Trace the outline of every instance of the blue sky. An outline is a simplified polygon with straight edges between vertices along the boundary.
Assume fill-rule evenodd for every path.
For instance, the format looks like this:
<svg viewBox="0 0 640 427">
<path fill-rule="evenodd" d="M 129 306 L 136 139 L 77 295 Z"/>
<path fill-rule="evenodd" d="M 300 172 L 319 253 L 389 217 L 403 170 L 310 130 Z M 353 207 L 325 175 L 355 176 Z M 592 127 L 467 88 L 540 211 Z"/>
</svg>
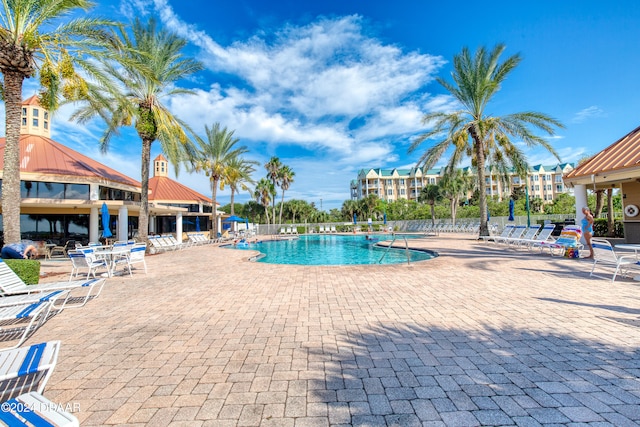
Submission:
<svg viewBox="0 0 640 427">
<path fill-rule="evenodd" d="M 179 85 L 195 90 L 197 95 L 165 99 L 170 109 L 203 136 L 205 126 L 218 122 L 232 130 L 249 149 L 248 157 L 263 164 L 275 154 L 297 174 L 285 199 L 301 198 L 327 209 L 338 208 L 349 196 L 349 183 L 363 167 L 406 168 L 413 166 L 421 153 L 407 154 L 407 147 L 416 136 L 427 129 L 419 119 L 427 111 L 454 109 L 456 105 L 434 78 L 449 79 L 452 58 L 465 46 L 473 50 L 482 45 L 490 47 L 503 42 L 507 47 L 504 57 L 518 53 L 524 58 L 492 102 L 488 113 L 497 115 L 523 111 L 541 111 L 565 124 L 550 140 L 564 162 L 572 162 L 598 152 L 639 125 L 640 58 L 636 53 L 640 32 L 640 1 L 507 1 L 479 2 L 326 0 L 321 2 L 244 0 L 229 2 L 210 0 L 123 0 L 119 3 L 101 0 L 92 13 L 128 22 L 132 16 L 156 17 L 164 26 L 190 41 L 186 53 L 202 61 L 206 70 Z M 99 154 L 97 142 L 104 125 L 97 121 L 81 127 L 67 120 L 74 107 L 68 105 L 56 114 L 53 138 L 139 180 L 140 144 L 136 135 L 127 130 L 113 140 L 108 155 Z M 209 181 L 203 174 L 189 174 L 182 168 L 177 179 L 206 195 L 210 195 Z M 557 163 L 546 151 L 531 150 L 527 152 L 530 165 Z M 25 84 L 25 98 L 36 92 L 34 82 Z M 229 203 L 229 192 L 225 189 L 218 197 L 221 204 Z M 259 179 L 266 173 L 261 165 L 254 178 Z M 160 152 L 159 143 L 153 145 L 152 158 Z M 244 193 L 236 200 L 245 201 L 250 197 Z"/>
</svg>

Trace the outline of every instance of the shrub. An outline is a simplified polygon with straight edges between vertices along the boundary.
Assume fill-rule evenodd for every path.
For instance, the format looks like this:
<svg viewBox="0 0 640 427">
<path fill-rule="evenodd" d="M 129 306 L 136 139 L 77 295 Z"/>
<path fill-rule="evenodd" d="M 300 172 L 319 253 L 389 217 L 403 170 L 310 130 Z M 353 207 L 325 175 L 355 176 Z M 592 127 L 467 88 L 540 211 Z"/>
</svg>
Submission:
<svg viewBox="0 0 640 427">
<path fill-rule="evenodd" d="M 594 220 L 594 236 L 599 237 L 610 237 L 607 235 L 608 231 L 608 226 L 606 218 L 598 218 Z M 622 222 L 616 220 L 614 223 L 614 230 L 615 232 L 613 237 L 620 238 L 624 237 L 624 227 Z"/>
<path fill-rule="evenodd" d="M 29 285 L 34 284 L 38 284 L 40 276 L 40 262 L 36 260 L 5 259 L 4 261 L 7 265 L 10 268 L 23 280 L 25 284 Z"/>
</svg>

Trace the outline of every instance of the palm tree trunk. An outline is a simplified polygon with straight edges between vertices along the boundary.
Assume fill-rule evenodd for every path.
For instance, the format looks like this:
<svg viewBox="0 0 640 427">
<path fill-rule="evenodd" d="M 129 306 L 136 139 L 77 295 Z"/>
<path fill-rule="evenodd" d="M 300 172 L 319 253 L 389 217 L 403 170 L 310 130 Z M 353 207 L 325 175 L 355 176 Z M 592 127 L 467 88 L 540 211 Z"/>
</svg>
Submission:
<svg viewBox="0 0 640 427">
<path fill-rule="evenodd" d="M 233 187 L 231 187 L 230 204 L 230 214 L 231 216 L 235 215 L 234 204 L 234 200 L 235 192 Z"/>
<path fill-rule="evenodd" d="M 450 207 L 452 219 L 452 225 L 454 225 L 455 227 L 456 219 L 456 214 L 457 200 L 454 198 L 453 197 L 450 201 Z"/>
<path fill-rule="evenodd" d="M 432 226 L 436 225 L 435 224 L 435 203 L 430 203 L 431 216 L 432 222 Z"/>
<path fill-rule="evenodd" d="M 212 183 L 212 226 L 213 234 L 212 239 L 218 239 L 218 231 L 217 211 L 216 207 L 217 203 L 217 191 L 219 179 L 214 177 Z"/>
<path fill-rule="evenodd" d="M 604 190 L 596 190 L 596 203 L 594 215 L 594 218 L 598 218 L 601 217 L 603 208 L 603 196 Z"/>
<path fill-rule="evenodd" d="M 282 216 L 283 210 L 284 198 L 284 194 L 285 192 L 283 188 L 282 195 L 281 204 L 280 208 L 279 219 L 279 225 L 282 225 Z"/>
<path fill-rule="evenodd" d="M 22 73 L 4 70 L 4 96 L 6 120 L 6 141 L 4 157 L 4 166 L 2 182 L 2 217 L 4 233 L 4 243 L 14 243 L 21 241 L 20 218 L 20 205 L 21 201 L 20 190 L 20 129 L 21 123 L 22 85 L 25 77 Z"/>
<path fill-rule="evenodd" d="M 607 222 L 608 226 L 608 237 L 615 237 L 615 219 L 614 215 L 613 196 L 613 188 L 609 188 L 607 191 L 608 220 Z"/>
<path fill-rule="evenodd" d="M 487 202 L 486 195 L 485 168 L 484 145 L 480 138 L 475 128 L 471 127 L 469 131 L 474 141 L 474 148 L 476 156 L 476 162 L 479 192 L 480 222 L 479 236 L 489 236 L 488 220 L 487 215 Z"/>
<path fill-rule="evenodd" d="M 138 222 L 138 238 L 143 242 L 147 241 L 149 226 L 149 203 L 148 199 L 149 179 L 150 157 L 151 146 L 153 141 L 146 138 L 142 142 L 142 154 L 141 177 L 141 204 Z M 122 235 L 118 237 L 122 239 Z"/>
</svg>

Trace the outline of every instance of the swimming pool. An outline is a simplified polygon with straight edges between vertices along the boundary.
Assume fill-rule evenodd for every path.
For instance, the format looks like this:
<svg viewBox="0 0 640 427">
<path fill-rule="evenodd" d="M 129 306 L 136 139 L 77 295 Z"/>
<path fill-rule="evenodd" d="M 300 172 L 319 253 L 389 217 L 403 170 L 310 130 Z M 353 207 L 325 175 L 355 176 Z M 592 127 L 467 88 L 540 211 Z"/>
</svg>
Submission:
<svg viewBox="0 0 640 427">
<path fill-rule="evenodd" d="M 296 239 L 288 240 L 266 241 L 235 246 L 231 245 L 225 247 L 238 249 L 255 250 L 262 253 L 254 261 L 275 264 L 315 265 L 351 265 L 374 264 L 395 264 L 407 262 L 407 255 L 405 249 L 389 249 L 375 246 L 375 241 L 367 241 L 363 235 L 306 235 Z M 424 250 L 409 250 L 410 262 L 427 260 L 438 256 L 435 252 Z M 404 239 L 398 238 L 393 246 L 404 246 Z M 388 235 L 384 236 L 375 235 L 380 240 L 387 240 L 392 238 Z"/>
</svg>

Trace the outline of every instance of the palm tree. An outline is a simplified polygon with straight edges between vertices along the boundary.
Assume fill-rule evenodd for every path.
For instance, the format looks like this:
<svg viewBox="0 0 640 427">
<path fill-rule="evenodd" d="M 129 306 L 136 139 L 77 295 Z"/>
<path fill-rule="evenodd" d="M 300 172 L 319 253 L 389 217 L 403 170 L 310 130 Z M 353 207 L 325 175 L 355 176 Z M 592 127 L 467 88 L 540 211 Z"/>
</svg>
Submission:
<svg viewBox="0 0 640 427">
<path fill-rule="evenodd" d="M 432 226 L 435 225 L 435 204 L 442 199 L 441 191 L 439 186 L 431 184 L 422 188 L 422 189 L 418 198 L 420 202 L 429 204 L 430 206 L 431 212 Z"/>
<path fill-rule="evenodd" d="M 197 171 L 204 171 L 211 181 L 212 193 L 212 203 L 213 207 L 212 218 L 214 236 L 218 236 L 218 223 L 216 215 L 217 195 L 218 186 L 222 191 L 225 181 L 225 173 L 229 165 L 232 161 L 249 151 L 246 146 L 235 147 L 240 139 L 234 137 L 234 131 L 228 131 L 226 127 L 221 129 L 219 123 L 215 123 L 212 128 L 205 126 L 206 140 L 198 140 L 199 148 L 193 156 L 192 161 Z"/>
<path fill-rule="evenodd" d="M 101 62 L 105 78 L 100 80 L 98 85 L 90 85 L 88 95 L 83 98 L 85 105 L 73 114 L 73 118 L 82 123 L 97 115 L 106 120 L 107 128 L 100 141 L 102 151 L 107 152 L 111 137 L 116 134 L 122 126 L 134 126 L 142 142 L 141 163 L 141 202 L 138 226 L 139 238 L 144 241 L 148 234 L 148 216 L 149 212 L 148 195 L 151 144 L 157 140 L 161 143 L 162 150 L 177 169 L 180 162 L 186 161 L 194 149 L 193 144 L 188 135 L 193 133 L 188 126 L 170 112 L 162 102 L 164 97 L 180 94 L 192 94 L 192 91 L 175 86 L 176 82 L 202 69 L 202 65 L 197 61 L 182 57 L 181 50 L 186 44 L 185 40 L 172 33 L 157 29 L 155 21 L 151 20 L 145 26 L 137 19 L 132 25 L 132 38 L 123 29 L 119 35 L 124 50 L 118 58 L 117 64 L 106 59 Z"/>
<path fill-rule="evenodd" d="M 473 177 L 464 174 L 461 169 L 457 169 L 451 174 L 445 174 L 438 184 L 442 196 L 450 200 L 450 208 L 452 220 L 452 224 L 455 225 L 457 209 L 459 202 L 462 197 L 466 198 L 469 192 L 473 189 L 474 181 Z"/>
<path fill-rule="evenodd" d="M 358 202 L 355 200 L 345 200 L 342 205 L 341 212 L 344 218 L 349 221 L 353 221 L 354 214 L 358 211 L 359 205 L 358 207 Z"/>
<path fill-rule="evenodd" d="M 224 174 L 224 182 L 229 185 L 231 192 L 230 200 L 231 208 L 230 214 L 234 216 L 234 195 L 241 190 L 246 191 L 250 191 L 250 188 L 245 184 L 253 184 L 254 182 L 251 176 L 255 170 L 253 166 L 260 164 L 257 162 L 238 157 L 231 158 L 227 165 Z"/>
<path fill-rule="evenodd" d="M 458 111 L 428 113 L 423 118 L 423 123 L 433 125 L 432 129 L 418 137 L 410 146 L 409 153 L 413 152 L 425 141 L 431 138 L 443 138 L 423 153 L 418 162 L 428 168 L 433 166 L 452 146 L 453 150 L 447 166 L 451 172 L 465 156 L 471 157 L 472 165 L 476 167 L 479 190 L 480 218 L 480 236 L 488 235 L 485 168 L 488 164 L 500 171 L 505 171 L 511 166 L 522 176 L 526 175 L 527 163 L 525 155 L 511 139 L 515 138 L 529 147 L 539 145 L 545 148 L 558 158 L 557 153 L 547 141 L 531 132 L 529 127 L 537 128 L 550 135 L 554 134 L 554 127 L 563 127 L 560 122 L 544 114 L 536 112 L 522 112 L 499 117 L 488 114 L 486 110 L 489 102 L 499 90 L 502 83 L 521 61 L 520 55 L 513 55 L 500 64 L 498 59 L 505 49 L 505 45 L 498 45 L 489 53 L 483 46 L 472 56 L 467 47 L 454 57 L 452 77 L 454 81 L 453 85 L 439 77 L 438 81 L 462 105 Z"/>
<path fill-rule="evenodd" d="M 267 176 L 271 181 L 275 189 L 278 185 L 278 180 L 281 167 L 282 169 L 282 164 L 277 156 L 273 156 L 265 165 L 267 172 Z M 275 197 L 272 201 L 272 211 L 273 215 L 272 217 L 275 226 Z"/>
<path fill-rule="evenodd" d="M 41 100 L 48 110 L 53 112 L 57 106 L 59 93 L 67 90 L 66 82 L 80 80 L 74 69 L 74 63 L 81 66 L 87 65 L 82 55 L 91 51 L 98 57 L 100 51 L 110 40 L 106 28 L 115 24 L 109 21 L 94 19 L 75 19 L 56 27 L 56 22 L 78 10 L 87 10 L 94 4 L 87 0 L 67 0 L 49 1 L 13 0 L 3 1 L 0 10 L 0 71 L 3 76 L 0 92 L 5 103 L 6 139 L 2 185 L 2 217 L 5 243 L 16 242 L 21 239 L 20 220 L 20 156 L 19 145 L 22 110 L 22 89 L 24 80 L 36 75 L 36 70 L 40 67 Z"/>
<path fill-rule="evenodd" d="M 295 181 L 293 179 L 296 173 L 288 166 L 282 165 L 278 172 L 278 181 L 279 185 L 282 190 L 282 197 L 280 207 L 279 224 L 282 224 L 282 212 L 284 201 L 284 197 L 285 191 L 289 189 L 290 185 Z"/>
<path fill-rule="evenodd" d="M 274 185 L 268 178 L 263 178 L 258 181 L 254 193 L 255 200 L 259 203 L 264 207 L 266 219 L 266 223 L 269 224 L 269 206 L 276 195 L 276 190 Z"/>
</svg>

